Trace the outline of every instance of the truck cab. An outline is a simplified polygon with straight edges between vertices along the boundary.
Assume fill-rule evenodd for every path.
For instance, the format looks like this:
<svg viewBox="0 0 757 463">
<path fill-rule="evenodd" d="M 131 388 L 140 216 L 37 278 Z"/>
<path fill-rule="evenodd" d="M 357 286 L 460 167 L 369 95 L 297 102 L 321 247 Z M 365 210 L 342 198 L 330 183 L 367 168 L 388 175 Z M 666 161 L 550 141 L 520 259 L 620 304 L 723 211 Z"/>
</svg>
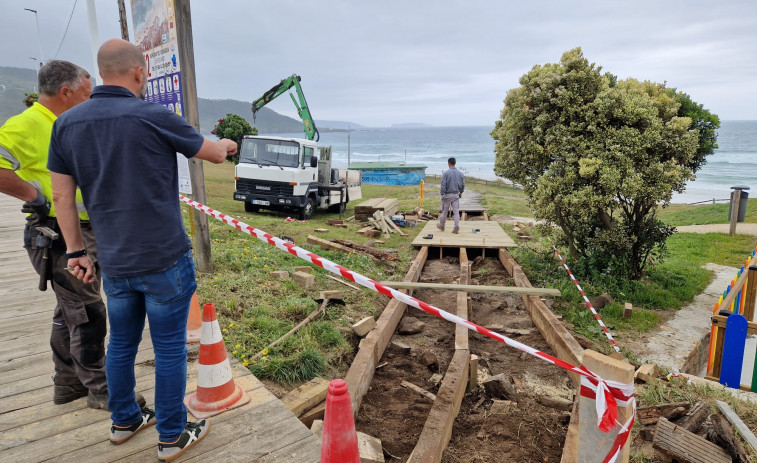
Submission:
<svg viewBox="0 0 757 463">
<path fill-rule="evenodd" d="M 335 169 L 331 169 L 331 147 L 319 148 L 316 142 L 304 139 L 266 136 L 245 136 L 241 144 L 239 163 L 235 168 L 236 189 L 233 199 L 243 201 L 247 212 L 256 212 L 262 209 L 282 211 L 296 211 L 301 220 L 309 219 L 318 207 L 327 207 L 334 212 L 343 212 L 348 201 L 361 199 L 360 182 L 360 172 Z"/>
</svg>

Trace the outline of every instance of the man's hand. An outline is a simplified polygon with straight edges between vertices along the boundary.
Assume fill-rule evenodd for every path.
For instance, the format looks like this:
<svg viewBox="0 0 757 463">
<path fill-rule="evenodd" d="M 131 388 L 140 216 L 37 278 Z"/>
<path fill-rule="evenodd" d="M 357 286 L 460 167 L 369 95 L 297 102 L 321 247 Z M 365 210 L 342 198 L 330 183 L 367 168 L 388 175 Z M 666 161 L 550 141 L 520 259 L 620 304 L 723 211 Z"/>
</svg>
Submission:
<svg viewBox="0 0 757 463">
<path fill-rule="evenodd" d="M 227 157 L 232 156 L 237 153 L 238 149 L 238 147 L 237 143 L 232 140 L 228 139 L 223 139 L 220 141 L 225 142 L 226 154 Z"/>
<path fill-rule="evenodd" d="M 463 193 L 461 191 L 459 194 L 459 198 L 461 198 Z"/>
<path fill-rule="evenodd" d="M 68 259 L 66 270 L 67 270 L 78 279 L 83 281 L 85 283 L 92 283 L 95 279 L 95 267 L 89 256 L 85 255 L 84 256 Z"/>
<path fill-rule="evenodd" d="M 29 225 L 36 226 L 44 225 L 45 221 L 47 220 L 50 209 L 50 203 L 44 195 L 40 191 L 34 200 L 25 202 L 22 207 L 21 212 L 30 214 L 26 219 Z"/>
</svg>

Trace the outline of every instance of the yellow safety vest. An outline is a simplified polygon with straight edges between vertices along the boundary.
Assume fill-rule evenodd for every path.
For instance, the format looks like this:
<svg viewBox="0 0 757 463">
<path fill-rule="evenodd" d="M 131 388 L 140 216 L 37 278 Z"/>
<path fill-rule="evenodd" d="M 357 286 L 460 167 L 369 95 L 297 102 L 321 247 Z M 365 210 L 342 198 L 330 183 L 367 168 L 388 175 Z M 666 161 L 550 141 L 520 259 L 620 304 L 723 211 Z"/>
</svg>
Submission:
<svg viewBox="0 0 757 463">
<path fill-rule="evenodd" d="M 52 205 L 52 186 L 50 173 L 47 167 L 48 153 L 53 124 L 57 117 L 43 105 L 35 102 L 33 106 L 18 115 L 11 118 L 0 128 L 0 168 L 13 170 L 22 179 L 30 183 L 38 190 L 42 192 L 51 203 L 50 217 L 55 217 L 54 205 Z M 76 203 L 79 214 L 80 220 L 90 220 L 84 207 L 81 193 L 77 188 Z"/>
</svg>

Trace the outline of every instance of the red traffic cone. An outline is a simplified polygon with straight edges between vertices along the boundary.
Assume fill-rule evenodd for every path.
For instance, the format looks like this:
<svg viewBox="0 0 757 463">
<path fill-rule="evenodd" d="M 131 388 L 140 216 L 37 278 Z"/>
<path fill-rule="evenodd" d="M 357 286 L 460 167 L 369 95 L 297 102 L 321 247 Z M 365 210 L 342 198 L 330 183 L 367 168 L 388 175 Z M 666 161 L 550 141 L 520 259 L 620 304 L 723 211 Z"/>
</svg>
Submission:
<svg viewBox="0 0 757 463">
<path fill-rule="evenodd" d="M 196 293 L 192 296 L 189 314 L 187 322 L 187 343 L 196 343 L 200 342 L 201 335 L 202 319 L 198 298 Z"/>
<path fill-rule="evenodd" d="M 360 463 L 357 439 L 351 402 L 347 384 L 341 378 L 331 381 L 328 389 L 323 426 L 322 438 L 321 463 Z"/>
<path fill-rule="evenodd" d="M 196 392 L 185 396 L 184 403 L 187 409 L 198 419 L 203 419 L 246 404 L 251 400 L 233 380 L 232 372 L 213 304 L 205 304 L 203 308 L 203 318 L 198 363 L 198 376 Z"/>
</svg>

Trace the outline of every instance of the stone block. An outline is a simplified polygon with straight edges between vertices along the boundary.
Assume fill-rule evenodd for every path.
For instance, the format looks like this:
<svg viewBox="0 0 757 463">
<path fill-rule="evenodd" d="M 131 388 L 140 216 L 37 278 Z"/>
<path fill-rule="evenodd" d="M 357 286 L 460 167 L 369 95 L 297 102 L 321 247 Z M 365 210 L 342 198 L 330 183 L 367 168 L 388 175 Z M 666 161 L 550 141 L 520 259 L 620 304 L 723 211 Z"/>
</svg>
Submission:
<svg viewBox="0 0 757 463">
<path fill-rule="evenodd" d="M 635 382 L 649 383 L 653 383 L 660 374 L 659 367 L 655 364 L 644 364 L 638 368 L 634 376 Z"/>
<path fill-rule="evenodd" d="M 313 274 L 313 268 L 309 266 L 295 266 L 294 268 L 294 272 L 302 272 L 306 273 Z"/>
<path fill-rule="evenodd" d="M 358 447 L 360 460 L 360 463 L 385 463 L 381 441 L 374 437 L 368 435 L 361 432 L 357 432 Z"/>
<path fill-rule="evenodd" d="M 308 289 L 312 287 L 315 283 L 315 276 L 311 274 L 299 271 L 296 271 L 292 276 L 296 283 L 302 287 Z"/>
<path fill-rule="evenodd" d="M 276 279 L 289 279 L 290 277 L 289 272 L 287 271 L 273 271 L 275 272 L 271 272 L 271 276 Z"/>
</svg>

